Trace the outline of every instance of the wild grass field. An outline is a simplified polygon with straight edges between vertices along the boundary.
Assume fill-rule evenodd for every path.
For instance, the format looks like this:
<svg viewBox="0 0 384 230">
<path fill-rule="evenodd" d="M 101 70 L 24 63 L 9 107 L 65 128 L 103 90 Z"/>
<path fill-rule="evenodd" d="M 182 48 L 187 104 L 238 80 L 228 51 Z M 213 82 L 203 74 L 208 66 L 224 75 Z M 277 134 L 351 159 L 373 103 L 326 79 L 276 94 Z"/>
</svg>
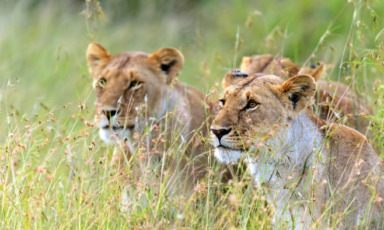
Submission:
<svg viewBox="0 0 384 230">
<path fill-rule="evenodd" d="M 324 79 L 342 82 L 349 86 L 374 109 L 368 134 L 370 141 L 382 160 L 384 151 L 384 4 L 382 0 L 317 1 L 295 0 L 228 1 L 156 0 L 147 1 L 98 0 L 70 1 L 36 0 L 12 1 L 2 0 L 0 11 L 0 229 L 233 229 L 285 229 L 285 223 L 272 223 L 272 211 L 265 204 L 265 197 L 262 188 L 252 189 L 249 176 L 224 184 L 220 182 L 217 164 L 211 153 L 209 173 L 195 188 L 192 197 L 168 196 L 162 187 L 163 182 L 151 183 L 144 177 L 138 179 L 134 177 L 135 171 L 126 173 L 133 176 L 128 180 L 121 180 L 119 171 L 110 166 L 114 145 L 106 145 L 100 139 L 93 118 L 95 110 L 95 97 L 85 58 L 85 52 L 89 42 L 99 42 L 113 54 L 128 51 L 142 51 L 150 53 L 163 47 L 175 47 L 184 54 L 185 64 L 179 80 L 217 98 L 222 78 L 229 69 L 238 68 L 243 56 L 267 53 L 288 57 L 299 65 L 308 65 L 322 61 L 333 66 L 325 74 Z M 128 183 L 131 189 L 129 195 L 135 202 L 125 211 L 121 204 L 122 188 Z M 337 229 L 342 221 L 337 221 L 337 217 L 329 217 L 334 219 L 329 227 Z M 182 150 L 175 145 L 170 151 L 176 154 Z"/>
</svg>

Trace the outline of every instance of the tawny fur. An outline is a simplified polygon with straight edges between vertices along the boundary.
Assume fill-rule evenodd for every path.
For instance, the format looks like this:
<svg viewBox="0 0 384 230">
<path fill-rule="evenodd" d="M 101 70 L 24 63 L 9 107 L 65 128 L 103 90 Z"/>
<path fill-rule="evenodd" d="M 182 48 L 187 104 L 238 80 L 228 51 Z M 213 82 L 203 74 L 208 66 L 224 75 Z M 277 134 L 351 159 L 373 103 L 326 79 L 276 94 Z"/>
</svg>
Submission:
<svg viewBox="0 0 384 230">
<path fill-rule="evenodd" d="M 253 175 L 258 186 L 265 186 L 271 188 L 268 196 L 269 202 L 275 206 L 276 210 L 275 221 L 289 221 L 294 229 L 324 228 L 330 225 L 334 224 L 340 228 L 348 228 L 358 226 L 364 226 L 374 229 L 383 228 L 383 185 L 382 170 L 378 156 L 370 145 L 365 136 L 350 128 L 339 124 L 330 124 L 317 117 L 307 108 L 315 91 L 316 85 L 314 79 L 307 75 L 299 75 L 284 81 L 279 77 L 271 75 L 251 75 L 247 77 L 239 77 L 235 84 L 227 84 L 220 100 L 223 105 L 213 122 L 211 128 L 212 143 L 215 147 L 215 155 L 218 160 L 226 164 L 241 161 L 247 162 L 250 174 Z M 238 72 L 231 72 L 232 77 L 241 76 Z M 249 102 L 256 102 L 257 106 L 251 108 Z"/>
</svg>

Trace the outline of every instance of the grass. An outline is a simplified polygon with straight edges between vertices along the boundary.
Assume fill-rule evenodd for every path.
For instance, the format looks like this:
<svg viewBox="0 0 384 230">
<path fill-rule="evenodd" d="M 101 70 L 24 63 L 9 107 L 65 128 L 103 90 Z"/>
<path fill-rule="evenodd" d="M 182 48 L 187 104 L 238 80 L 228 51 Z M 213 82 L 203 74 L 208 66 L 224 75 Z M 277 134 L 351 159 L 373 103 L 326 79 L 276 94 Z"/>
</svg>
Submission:
<svg viewBox="0 0 384 230">
<path fill-rule="evenodd" d="M 101 8 L 85 7 L 98 1 L 88 1 L 88 5 L 78 1 L 29 1 L 20 2 L 4 1 L 0 10 L 0 192 L 0 229 L 73 229 L 116 228 L 130 229 L 175 228 L 215 229 L 220 228 L 271 228 L 271 210 L 265 202 L 264 192 L 249 185 L 251 179 L 247 176 L 223 185 L 217 175 L 221 173 L 211 155 L 211 172 L 196 187 L 191 197 L 171 197 L 146 176 L 129 181 L 134 202 L 128 213 L 122 211 L 121 202 L 122 190 L 127 184 L 116 169 L 109 167 L 115 145 L 105 146 L 99 138 L 93 120 L 95 98 L 85 60 L 85 51 L 89 42 L 96 41 L 104 45 L 113 54 L 130 50 L 140 50 L 150 53 L 164 46 L 176 47 L 182 51 L 187 61 L 179 80 L 207 92 L 217 90 L 217 84 L 228 70 L 238 66 L 242 56 L 260 53 L 269 53 L 283 55 L 300 64 L 321 61 L 335 65 L 328 73 L 326 78 L 347 83 L 374 108 L 371 130 L 372 134 L 371 141 L 382 159 L 384 147 L 383 76 L 384 35 L 383 24 L 384 6 L 382 1 L 273 1 L 154 1 L 145 5 L 136 0 L 131 3 L 117 0 L 101 1 Z M 182 151 L 173 145 L 173 155 Z M 284 223 L 276 223 L 279 228 L 284 229 Z"/>
</svg>

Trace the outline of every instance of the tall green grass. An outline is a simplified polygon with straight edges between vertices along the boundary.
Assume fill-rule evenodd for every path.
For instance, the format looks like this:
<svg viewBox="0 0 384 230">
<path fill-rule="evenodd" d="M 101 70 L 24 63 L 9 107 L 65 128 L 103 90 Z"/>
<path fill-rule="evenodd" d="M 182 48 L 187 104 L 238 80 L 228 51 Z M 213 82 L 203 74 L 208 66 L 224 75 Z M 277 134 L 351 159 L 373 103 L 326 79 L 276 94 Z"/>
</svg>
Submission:
<svg viewBox="0 0 384 230">
<path fill-rule="evenodd" d="M 384 149 L 383 128 L 383 79 L 384 74 L 383 53 L 384 34 L 383 25 L 384 6 L 382 1 L 265 1 L 155 1 L 145 4 L 138 1 L 131 3 L 117 0 L 101 1 L 100 8 L 91 7 L 99 1 L 87 1 L 88 5 L 79 1 L 2 1 L 0 12 L 0 229 L 24 229 L 69 228 L 84 229 L 107 228 L 187 228 L 206 229 L 229 228 L 272 228 L 271 209 L 265 202 L 264 192 L 249 186 L 251 179 L 246 175 L 227 184 L 221 184 L 219 177 L 220 171 L 211 155 L 211 173 L 197 185 L 191 197 L 173 197 L 163 193 L 155 194 L 153 184 L 146 184 L 145 177 L 138 180 L 132 187 L 135 197 L 134 207 L 127 212 L 122 211 L 121 192 L 126 185 L 117 170 L 110 167 L 114 146 L 106 146 L 100 140 L 93 122 L 94 105 L 95 99 L 85 60 L 85 50 L 90 41 L 100 42 L 114 54 L 125 51 L 138 50 L 150 53 L 165 46 L 176 47 L 184 53 L 185 65 L 179 81 L 195 86 L 205 92 L 213 92 L 217 96 L 217 84 L 228 70 L 238 66 L 242 56 L 263 53 L 279 54 L 290 58 L 299 64 L 321 61 L 335 65 L 325 77 L 349 85 L 374 108 L 371 140 L 381 157 Z M 276 223 L 282 230 L 284 223 Z M 173 149 L 175 154 L 180 153 L 179 149 Z"/>
</svg>

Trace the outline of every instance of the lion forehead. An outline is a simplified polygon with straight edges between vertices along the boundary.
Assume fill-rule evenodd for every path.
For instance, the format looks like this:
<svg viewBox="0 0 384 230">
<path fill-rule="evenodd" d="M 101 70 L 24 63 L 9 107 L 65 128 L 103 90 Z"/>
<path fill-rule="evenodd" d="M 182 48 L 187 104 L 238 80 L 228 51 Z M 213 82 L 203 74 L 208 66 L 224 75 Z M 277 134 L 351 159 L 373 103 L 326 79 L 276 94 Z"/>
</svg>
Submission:
<svg viewBox="0 0 384 230">
<path fill-rule="evenodd" d="M 114 56 L 110 62 L 107 66 L 108 69 L 121 70 L 125 69 L 128 67 L 143 66 L 144 68 L 145 62 L 144 62 L 149 56 L 148 54 L 141 52 L 125 52 L 127 53 L 122 53 Z"/>
<path fill-rule="evenodd" d="M 273 75 L 264 75 L 255 79 L 255 82 L 256 84 L 259 83 L 259 85 L 265 86 L 266 84 L 275 85 L 280 85 L 284 82 L 283 79 L 277 76 Z"/>
<path fill-rule="evenodd" d="M 244 81 L 239 84 L 228 87 L 226 91 L 223 95 L 223 97 L 228 98 L 226 99 L 231 98 L 233 100 L 242 101 L 246 101 L 251 96 L 269 96 L 271 92 L 271 87 L 269 86 L 277 85 L 281 85 L 284 81 L 279 77 L 272 75 L 266 75 L 255 78 L 251 79 L 248 81 Z"/>
<path fill-rule="evenodd" d="M 147 62 L 148 56 L 147 54 L 140 52 L 131 52 L 129 53 L 124 53 L 116 55 L 106 67 L 103 70 L 99 76 L 99 78 L 104 78 L 108 80 L 109 84 L 112 84 L 118 88 L 127 85 L 130 81 L 146 82 L 148 85 L 152 80 L 154 83 L 158 83 L 159 80 L 162 81 L 162 77 L 159 76 L 159 72 L 154 71 L 153 67 Z"/>
</svg>

